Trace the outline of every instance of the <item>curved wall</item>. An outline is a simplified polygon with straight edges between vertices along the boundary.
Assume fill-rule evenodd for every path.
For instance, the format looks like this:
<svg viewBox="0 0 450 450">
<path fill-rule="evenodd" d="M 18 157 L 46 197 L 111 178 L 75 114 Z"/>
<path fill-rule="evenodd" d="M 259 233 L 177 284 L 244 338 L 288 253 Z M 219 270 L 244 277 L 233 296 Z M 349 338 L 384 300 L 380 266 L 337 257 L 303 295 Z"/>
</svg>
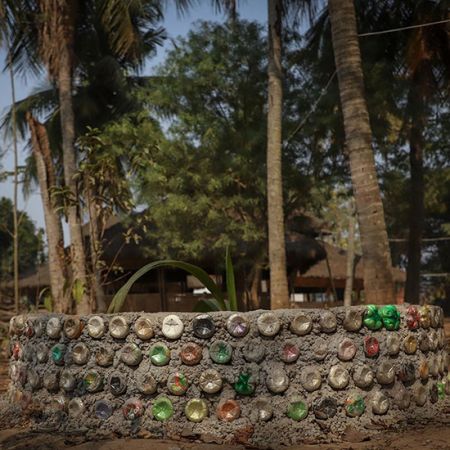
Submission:
<svg viewBox="0 0 450 450">
<path fill-rule="evenodd" d="M 405 307 L 361 307 L 309 310 L 256 311 L 245 313 L 218 312 L 205 315 L 190 313 L 123 314 L 80 317 L 51 314 L 18 316 L 11 320 L 10 400 L 21 404 L 24 414 L 30 414 L 38 429 L 84 430 L 88 433 L 116 432 L 122 435 L 141 433 L 147 436 L 198 439 L 208 442 L 241 442 L 263 447 L 297 443 L 337 440 L 349 429 L 369 433 L 398 424 L 405 420 L 432 417 L 439 412 L 450 386 L 448 379 L 448 357 L 444 348 L 443 313 L 438 307 Z"/>
</svg>

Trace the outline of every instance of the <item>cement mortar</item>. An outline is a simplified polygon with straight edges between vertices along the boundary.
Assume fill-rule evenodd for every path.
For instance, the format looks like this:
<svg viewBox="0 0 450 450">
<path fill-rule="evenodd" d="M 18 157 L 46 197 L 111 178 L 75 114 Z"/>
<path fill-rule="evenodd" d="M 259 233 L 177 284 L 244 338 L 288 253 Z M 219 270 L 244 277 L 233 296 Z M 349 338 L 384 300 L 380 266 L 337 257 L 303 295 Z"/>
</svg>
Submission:
<svg viewBox="0 0 450 450">
<path fill-rule="evenodd" d="M 170 313 L 121 313 L 130 326 L 130 333 L 123 339 L 114 339 L 107 330 L 99 340 L 90 337 L 85 326 L 79 338 L 69 339 L 62 333 L 58 339 L 51 339 L 44 330 L 49 317 L 57 317 L 63 322 L 68 316 L 54 314 L 19 316 L 11 320 L 11 374 L 13 379 L 9 391 L 9 401 L 22 404 L 23 413 L 31 416 L 35 428 L 43 431 L 56 430 L 62 432 L 85 431 L 87 435 L 106 435 L 111 432 L 126 436 L 144 432 L 157 438 L 198 439 L 207 442 L 243 443 L 263 448 L 304 443 L 337 441 L 350 429 L 366 434 L 378 432 L 382 429 L 400 426 L 412 420 L 430 419 L 441 413 L 445 401 L 436 398 L 437 383 L 447 379 L 447 387 L 448 357 L 443 346 L 442 309 L 430 306 L 431 315 L 438 317 L 429 329 L 410 330 L 406 324 L 406 305 L 398 307 L 401 317 L 401 325 L 398 331 L 379 330 L 372 331 L 363 326 L 355 332 L 347 331 L 343 326 L 346 308 L 271 311 L 281 322 L 280 331 L 273 337 L 265 337 L 258 331 L 257 318 L 266 311 L 242 313 L 252 326 L 246 336 L 239 338 L 232 337 L 227 331 L 226 321 L 232 312 L 210 312 L 216 328 L 214 335 L 208 339 L 197 338 L 192 331 L 192 321 L 199 314 L 189 313 L 177 313 L 185 327 L 180 338 L 172 340 L 165 338 L 161 329 L 163 319 Z M 80 381 L 88 370 L 93 369 L 103 375 L 104 385 L 99 392 L 87 393 L 82 382 L 71 392 L 64 392 L 61 388 L 50 392 L 44 388 L 32 389 L 26 376 L 30 369 L 35 370 L 43 380 L 67 370 Z M 43 343 L 49 350 L 57 343 L 67 345 L 66 357 L 63 365 L 55 365 L 50 354 L 47 363 L 38 363 L 36 355 L 36 346 Z M 201 373 L 210 368 L 217 370 L 223 378 L 223 389 L 215 394 L 205 394 L 198 385 Z M 232 360 L 227 364 L 216 364 L 209 358 L 208 345 L 217 340 L 227 341 L 233 348 Z M 202 398 L 208 405 L 209 415 L 199 423 L 190 422 L 184 412 L 185 405 L 191 398 Z M 173 403 L 174 414 L 169 420 L 162 422 L 153 419 L 151 409 L 154 399 L 162 395 L 167 396 Z M 219 420 L 216 411 L 220 401 L 234 398 L 241 407 L 240 417 L 230 422 Z M 289 377 L 289 387 L 283 392 L 275 395 L 265 386 L 268 375 L 281 367 Z M 158 342 L 165 343 L 172 352 L 168 365 L 159 367 L 152 364 L 148 356 L 149 347 Z M 143 359 L 137 367 L 128 366 L 121 361 L 120 352 L 125 343 L 136 343 L 142 351 Z M 195 343 L 203 348 L 203 356 L 198 364 L 191 366 L 183 364 L 180 357 L 180 351 L 186 343 Z M 295 421 L 286 415 L 288 400 L 301 397 L 309 407 L 309 413 L 303 420 Z M 180 396 L 172 395 L 166 385 L 169 375 L 181 371 L 187 378 L 189 385 L 187 392 Z M 323 421 L 314 415 L 314 406 L 326 396 L 338 402 L 335 416 Z M 345 388 L 337 390 L 331 387 L 327 378 L 331 368 L 336 365 L 345 368 L 349 375 L 349 383 Z M 302 312 L 313 320 L 312 330 L 304 336 L 298 336 L 290 331 L 290 324 L 293 318 Z M 355 368 L 362 365 L 369 367 L 375 376 L 370 388 L 357 388 L 352 376 Z M 144 405 L 144 415 L 133 420 L 125 419 L 121 409 L 129 398 L 138 398 Z M 133 329 L 134 321 L 140 317 L 147 317 L 153 325 L 154 337 L 144 341 L 138 338 Z M 233 386 L 242 372 L 251 374 L 251 380 L 257 384 L 254 393 L 248 396 L 237 394 Z M 355 393 L 361 396 L 365 403 L 365 410 L 360 417 L 348 417 L 345 408 L 347 398 Z M 311 368 L 317 369 L 321 376 L 321 387 L 309 393 L 302 383 L 302 373 Z M 113 372 L 118 372 L 126 378 L 127 388 L 124 394 L 117 396 L 111 394 L 107 381 Z M 396 374 L 394 382 L 380 385 L 375 375 L 382 362 L 392 362 Z M 151 373 L 158 383 L 157 391 L 151 395 L 142 395 L 137 386 L 140 375 Z M 90 357 L 85 365 L 74 364 L 70 357 L 73 347 L 82 341 L 90 349 Z M 351 361 L 341 361 L 338 357 L 338 346 L 346 338 L 351 339 L 358 349 Z M 247 362 L 243 355 L 243 349 L 250 341 L 266 354 L 261 362 Z M 373 414 L 371 401 L 380 391 L 389 399 L 389 409 L 384 415 Z M 115 351 L 113 364 L 108 368 L 96 365 L 95 354 L 101 347 Z M 300 350 L 299 358 L 294 363 L 285 363 L 281 358 L 281 350 L 287 342 L 297 345 Z M 113 408 L 113 414 L 106 420 L 99 419 L 94 412 L 94 404 L 99 400 L 107 400 Z M 256 404 L 262 397 L 268 400 L 273 409 L 273 417 L 266 422 L 259 419 Z M 424 380 L 419 379 L 419 366 L 423 360 L 432 361 L 437 360 L 438 372 Z M 27 337 L 21 327 L 28 322 L 40 321 L 44 324 L 42 336 Z M 364 350 L 364 339 L 369 336 L 377 338 L 380 350 L 377 357 L 366 357 Z M 84 404 L 84 412 L 77 418 L 68 414 L 67 402 L 78 396 Z M 335 332 L 322 332 L 320 317 L 333 313 L 338 321 Z M 385 340 L 391 335 L 399 335 L 401 347 L 398 355 L 389 356 Z M 412 363 L 415 369 L 414 380 L 399 381 L 398 372 L 407 363 Z M 418 349 L 413 355 L 403 352 L 403 339 L 413 335 L 418 341 Z M 423 351 L 419 349 L 419 339 L 422 335 L 438 343 L 435 350 Z M 421 385 L 426 391 L 425 405 L 416 405 L 417 389 Z M 323 359 L 317 356 L 316 351 L 321 342 L 326 345 L 327 353 Z M 99 315 L 108 323 L 114 315 Z M 351 307 L 363 313 L 366 307 Z M 84 325 L 90 319 L 79 317 Z"/>
</svg>

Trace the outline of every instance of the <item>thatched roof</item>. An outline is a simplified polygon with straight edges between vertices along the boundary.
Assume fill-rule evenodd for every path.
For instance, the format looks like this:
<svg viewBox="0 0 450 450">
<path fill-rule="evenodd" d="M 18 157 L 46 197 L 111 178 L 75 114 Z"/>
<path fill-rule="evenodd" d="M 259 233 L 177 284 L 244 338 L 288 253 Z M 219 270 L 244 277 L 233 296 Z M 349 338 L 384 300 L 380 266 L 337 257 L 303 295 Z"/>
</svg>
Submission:
<svg viewBox="0 0 450 450">
<path fill-rule="evenodd" d="M 341 248 L 326 243 L 322 243 L 324 249 L 327 255 L 330 266 L 330 269 L 333 279 L 337 280 L 346 278 L 347 251 Z M 324 258 L 305 271 L 300 273 L 302 277 L 311 278 L 329 278 L 326 259 Z M 363 280 L 364 262 L 361 255 L 357 254 L 355 257 L 355 263 L 354 278 L 357 279 Z M 406 273 L 401 269 L 395 267 L 393 270 L 394 281 L 404 283 L 406 279 Z"/>
</svg>

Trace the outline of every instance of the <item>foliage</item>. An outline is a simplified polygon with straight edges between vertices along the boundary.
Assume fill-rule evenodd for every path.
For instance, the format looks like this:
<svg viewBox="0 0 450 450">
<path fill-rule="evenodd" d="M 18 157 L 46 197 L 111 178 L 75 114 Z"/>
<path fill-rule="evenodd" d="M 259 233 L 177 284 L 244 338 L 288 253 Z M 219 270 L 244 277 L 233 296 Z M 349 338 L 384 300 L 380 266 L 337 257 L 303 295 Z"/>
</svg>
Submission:
<svg viewBox="0 0 450 450">
<path fill-rule="evenodd" d="M 127 282 L 116 294 L 112 300 L 107 313 L 117 313 L 121 311 L 127 295 L 132 286 L 137 280 L 148 272 L 155 269 L 169 267 L 173 267 L 184 270 L 198 279 L 211 293 L 214 298 L 201 300 L 197 303 L 195 311 L 217 311 L 226 310 L 237 311 L 237 305 L 236 293 L 234 281 L 234 271 L 228 247 L 226 253 L 226 268 L 227 290 L 228 297 L 225 299 L 220 288 L 204 270 L 197 266 L 180 261 L 170 260 L 157 261 L 144 266 L 131 276 Z"/>
<path fill-rule="evenodd" d="M 20 219 L 19 226 L 19 241 L 21 245 L 19 247 L 19 267 L 20 273 L 34 269 L 43 258 L 43 230 L 37 229 L 25 211 L 17 211 Z M 13 206 L 11 200 L 4 197 L 0 198 L 0 280 L 11 280 L 13 272 L 13 241 L 12 237 L 13 223 Z"/>
<path fill-rule="evenodd" d="M 267 100 L 267 79 L 266 40 L 259 25 L 238 20 L 231 25 L 200 22 L 187 38 L 178 40 L 149 85 L 144 100 L 151 114 L 157 117 L 165 134 L 152 153 L 148 167 L 138 175 L 138 203 L 148 206 L 148 221 L 156 245 L 147 249 L 149 256 L 198 260 L 206 257 L 217 260 L 227 246 L 246 263 L 265 254 L 266 230 L 266 130 L 265 107 Z M 304 204 L 309 184 L 301 172 L 293 150 L 287 150 L 285 173 L 287 202 L 286 209 L 288 215 Z M 145 141 L 136 146 L 145 147 Z"/>
</svg>

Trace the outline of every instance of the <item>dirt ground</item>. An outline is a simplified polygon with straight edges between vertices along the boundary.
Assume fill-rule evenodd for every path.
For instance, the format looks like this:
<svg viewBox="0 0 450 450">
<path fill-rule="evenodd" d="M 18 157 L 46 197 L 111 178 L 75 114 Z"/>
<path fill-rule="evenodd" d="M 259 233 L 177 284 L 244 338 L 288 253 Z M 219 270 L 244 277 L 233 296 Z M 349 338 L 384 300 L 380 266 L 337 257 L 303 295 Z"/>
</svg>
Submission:
<svg viewBox="0 0 450 450">
<path fill-rule="evenodd" d="M 46 450 L 66 449 L 77 450 L 142 450 L 146 449 L 159 450 L 227 450 L 235 449 L 244 450 L 244 446 L 239 446 L 193 443 L 189 443 L 174 441 L 166 441 L 142 439 L 118 439 L 80 443 L 82 436 L 65 437 L 56 435 L 31 433 L 25 429 L 17 429 L 0 430 L 0 448 L 7 450 L 23 450 L 27 449 Z M 450 419 L 448 423 L 437 426 L 416 426 L 412 429 L 399 433 L 387 433 L 365 442 L 345 442 L 337 444 L 317 445 L 302 445 L 282 448 L 286 450 L 399 450 L 412 450 L 426 449 L 435 450 L 450 450 Z"/>
<path fill-rule="evenodd" d="M 111 436 L 99 441 L 86 441 L 86 436 L 82 434 L 64 435 L 31 432 L 25 424 L 15 424 L 13 428 L 8 421 L 8 416 L 0 413 L 0 449 L 11 450 L 57 450 L 61 449 L 82 450 L 142 450 L 146 449 L 157 450 L 243 450 L 247 447 L 240 445 L 223 445 L 178 441 L 166 441 L 142 438 L 126 439 Z M 398 432 L 385 432 L 369 438 L 357 433 L 347 433 L 345 442 L 329 444 L 313 445 L 299 445 L 288 447 L 280 447 L 280 450 L 415 450 L 423 449 L 436 450 L 450 450 L 450 404 L 443 416 L 428 424 L 409 424 L 405 430 Z"/>
</svg>

